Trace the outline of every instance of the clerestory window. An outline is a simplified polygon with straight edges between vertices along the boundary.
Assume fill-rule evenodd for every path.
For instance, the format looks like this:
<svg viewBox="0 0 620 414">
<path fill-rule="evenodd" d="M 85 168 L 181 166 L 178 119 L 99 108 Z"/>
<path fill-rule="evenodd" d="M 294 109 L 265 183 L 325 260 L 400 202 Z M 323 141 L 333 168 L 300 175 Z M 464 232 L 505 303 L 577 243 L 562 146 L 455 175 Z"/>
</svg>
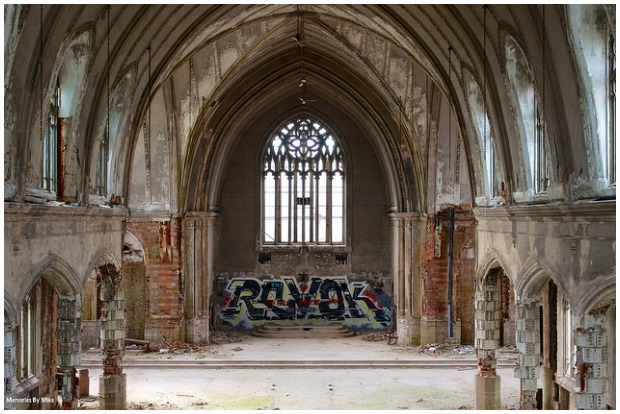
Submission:
<svg viewBox="0 0 620 414">
<path fill-rule="evenodd" d="M 609 151 L 608 164 L 608 174 L 610 184 L 615 184 L 616 180 L 616 148 L 615 144 L 616 136 L 616 68 L 615 37 L 615 33 L 610 33 L 608 39 L 608 69 L 607 73 L 608 85 L 608 102 L 607 106 L 608 140 Z"/>
<path fill-rule="evenodd" d="M 49 109 L 47 124 L 47 128 L 45 132 L 43 146 L 43 166 L 42 183 L 43 189 L 53 192 L 58 192 L 58 186 L 59 134 L 59 129 L 60 91 L 60 86 L 58 82 L 51 98 Z"/>
<path fill-rule="evenodd" d="M 300 117 L 286 123 L 278 129 L 269 141 L 264 153 L 263 162 L 263 187 L 262 192 L 263 230 L 263 243 L 275 245 L 308 244 L 336 245 L 345 243 L 345 201 L 346 190 L 344 156 L 336 138 L 323 124 L 307 117 Z"/>
<path fill-rule="evenodd" d="M 544 125 L 541 113 L 541 109 L 536 103 L 536 119 L 535 142 L 534 183 L 534 190 L 536 194 L 541 194 L 546 192 L 548 187 L 549 181 L 548 155 L 547 146 L 544 134 Z"/>
<path fill-rule="evenodd" d="M 36 293 L 37 291 L 36 286 L 22 303 L 20 333 L 20 365 L 19 378 L 23 380 L 35 375 L 35 368 L 37 340 L 36 334 L 37 318 Z"/>
<path fill-rule="evenodd" d="M 104 130 L 102 139 L 100 144 L 99 153 L 97 161 L 97 193 L 99 196 L 106 197 L 107 193 L 108 169 L 109 155 L 110 148 L 109 147 L 109 133 L 108 135 L 109 126 L 108 128 L 109 118 L 106 122 L 106 127 Z"/>
</svg>

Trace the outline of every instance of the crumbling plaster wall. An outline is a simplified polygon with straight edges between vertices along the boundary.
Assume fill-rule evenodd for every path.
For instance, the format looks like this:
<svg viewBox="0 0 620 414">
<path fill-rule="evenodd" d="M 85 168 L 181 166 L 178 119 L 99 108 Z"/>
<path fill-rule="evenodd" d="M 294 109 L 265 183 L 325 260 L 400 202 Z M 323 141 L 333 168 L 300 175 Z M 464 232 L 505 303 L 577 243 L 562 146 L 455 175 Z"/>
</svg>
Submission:
<svg viewBox="0 0 620 414">
<path fill-rule="evenodd" d="M 5 203 L 4 228 L 5 302 L 9 301 L 16 309 L 20 308 L 23 299 L 37 279 L 47 268 L 54 267 L 60 275 L 57 285 L 63 286 L 68 293 L 81 294 L 85 283 L 90 273 L 99 260 L 104 258 L 120 265 L 123 230 L 123 222 L 126 212 L 123 208 L 68 207 L 41 205 Z"/>
<path fill-rule="evenodd" d="M 593 201 L 582 202 L 529 206 L 498 207 L 491 209 L 474 209 L 477 222 L 477 278 L 483 277 L 490 268 L 499 264 L 505 271 L 519 295 L 535 273 L 531 269 L 543 269 L 548 277 L 552 278 L 572 305 L 578 303 L 584 287 L 597 277 L 615 266 L 616 245 L 615 240 L 615 202 Z"/>
<path fill-rule="evenodd" d="M 184 339 L 184 330 L 183 326 L 184 282 L 182 266 L 182 253 L 181 249 L 182 225 L 181 219 L 166 214 L 142 213 L 133 216 L 127 224 L 127 231 L 136 237 L 144 248 L 144 261 L 146 276 L 146 302 L 144 312 L 144 339 L 149 340 L 154 345 L 161 344 L 165 338 L 174 339 Z"/>
</svg>

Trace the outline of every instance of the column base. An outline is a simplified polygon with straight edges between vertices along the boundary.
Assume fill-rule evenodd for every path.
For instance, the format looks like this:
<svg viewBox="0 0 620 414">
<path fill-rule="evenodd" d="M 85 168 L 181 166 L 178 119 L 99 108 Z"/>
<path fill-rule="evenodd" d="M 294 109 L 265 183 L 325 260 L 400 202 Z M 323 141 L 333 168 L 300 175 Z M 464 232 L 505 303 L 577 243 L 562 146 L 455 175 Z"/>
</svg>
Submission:
<svg viewBox="0 0 620 414">
<path fill-rule="evenodd" d="M 209 338 L 209 328 L 210 326 L 209 319 L 200 319 L 194 318 L 186 321 L 186 342 L 194 344 L 208 344 L 210 339 Z"/>
<path fill-rule="evenodd" d="M 441 343 L 447 343 L 452 342 L 461 343 L 461 321 L 456 321 L 452 323 L 452 337 L 448 336 L 448 320 L 429 320 L 423 317 L 420 322 L 420 340 L 422 344 Z"/>
<path fill-rule="evenodd" d="M 399 317 L 397 320 L 397 344 L 405 346 L 410 345 L 420 345 L 420 323 L 419 319 L 415 319 L 411 317 Z"/>
<path fill-rule="evenodd" d="M 475 410 L 501 410 L 500 380 L 500 377 L 496 375 L 492 376 L 484 376 L 479 373 L 475 375 Z"/>
<path fill-rule="evenodd" d="M 542 367 L 541 371 L 542 383 L 542 388 L 543 392 L 542 397 L 542 410 L 552 410 L 556 409 L 556 404 L 553 399 L 555 386 L 555 369 L 548 367 Z"/>
<path fill-rule="evenodd" d="M 100 410 L 124 410 L 126 407 L 126 374 L 123 374 L 117 375 L 101 375 L 99 378 L 99 388 Z"/>
</svg>

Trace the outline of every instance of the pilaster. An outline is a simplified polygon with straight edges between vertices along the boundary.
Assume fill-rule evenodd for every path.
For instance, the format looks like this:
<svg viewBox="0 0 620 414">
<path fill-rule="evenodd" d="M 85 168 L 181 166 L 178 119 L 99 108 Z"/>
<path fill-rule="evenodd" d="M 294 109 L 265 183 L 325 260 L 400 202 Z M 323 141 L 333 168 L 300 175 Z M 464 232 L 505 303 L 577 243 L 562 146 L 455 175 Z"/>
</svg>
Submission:
<svg viewBox="0 0 620 414">
<path fill-rule="evenodd" d="M 394 304 L 396 308 L 396 325 L 398 338 L 397 343 L 401 345 L 420 344 L 420 313 L 421 303 L 420 278 L 414 276 L 420 274 L 421 229 L 424 227 L 418 213 L 391 213 L 390 217 L 392 229 L 392 273 L 394 281 Z"/>
<path fill-rule="evenodd" d="M 186 284 L 185 288 L 186 300 L 185 304 L 186 338 L 187 343 L 209 343 L 210 315 L 210 306 L 214 274 L 214 253 L 217 228 L 219 221 L 219 214 L 214 212 L 191 212 L 186 215 L 184 223 L 185 244 L 184 248 L 185 254 Z"/>
</svg>

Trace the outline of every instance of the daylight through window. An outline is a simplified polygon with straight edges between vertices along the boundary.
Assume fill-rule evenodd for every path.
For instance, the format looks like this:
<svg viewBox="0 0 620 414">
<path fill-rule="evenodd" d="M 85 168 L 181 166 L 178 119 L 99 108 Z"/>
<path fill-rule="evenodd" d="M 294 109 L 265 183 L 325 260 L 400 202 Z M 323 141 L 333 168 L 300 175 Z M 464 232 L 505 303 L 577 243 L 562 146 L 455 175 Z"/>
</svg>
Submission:
<svg viewBox="0 0 620 414">
<path fill-rule="evenodd" d="M 264 155 L 263 170 L 263 218 L 264 230 L 263 241 L 267 244 L 344 244 L 345 218 L 345 172 L 342 151 L 333 135 L 322 124 L 307 118 L 299 118 L 284 125 L 276 132 L 269 142 Z"/>
</svg>

